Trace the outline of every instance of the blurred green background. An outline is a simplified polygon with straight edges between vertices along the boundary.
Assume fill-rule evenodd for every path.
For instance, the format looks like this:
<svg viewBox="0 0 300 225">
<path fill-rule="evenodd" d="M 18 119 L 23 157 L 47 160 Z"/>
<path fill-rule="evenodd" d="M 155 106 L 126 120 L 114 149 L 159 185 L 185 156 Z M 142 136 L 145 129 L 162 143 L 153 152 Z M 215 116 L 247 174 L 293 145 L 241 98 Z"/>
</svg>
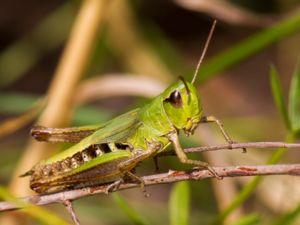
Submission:
<svg viewBox="0 0 300 225">
<path fill-rule="evenodd" d="M 71 106 L 65 121 L 58 126 L 83 125 L 101 122 L 144 104 L 179 76 L 191 79 L 213 20 L 219 20 L 203 65 L 200 69 L 197 86 L 202 100 L 205 115 L 214 115 L 222 121 L 227 131 L 237 142 L 264 141 L 297 141 L 300 128 L 300 70 L 296 69 L 300 51 L 300 2 L 293 0 L 286 1 L 278 0 L 261 1 L 257 0 L 211 1 L 192 0 L 146 1 L 140 0 L 126 1 L 118 0 L 102 1 L 97 32 L 91 41 L 90 52 L 83 56 L 84 64 L 79 72 L 81 78 L 76 81 L 72 74 L 58 75 L 57 69 L 76 18 L 80 18 L 80 11 L 84 4 L 94 4 L 92 0 L 78 1 L 45 1 L 29 0 L 25 2 L 2 0 L 0 10 L 0 139 L 0 186 L 0 199 L 8 199 L 7 189 L 15 196 L 24 196 L 15 190 L 28 189 L 28 186 L 16 185 L 12 182 L 26 147 L 28 155 L 30 138 L 30 127 L 38 121 L 38 117 L 43 114 L 41 107 L 36 105 L 37 100 L 56 91 L 60 91 L 74 81 L 75 85 L 67 97 Z M 212 224 L 300 224 L 300 203 L 299 178 L 286 176 L 272 176 L 267 178 L 239 178 L 152 186 L 146 189 L 152 196 L 146 199 L 139 189 L 123 191 L 117 195 L 100 195 L 77 200 L 73 206 L 82 224 L 197 224 L 201 225 Z M 238 151 L 206 154 L 200 157 L 214 165 L 229 165 L 279 163 L 299 163 L 299 151 L 278 149 L 273 151 L 251 150 L 244 154 Z M 39 215 L 39 211 L 10 213 L 4 211 L 0 215 L 0 224 L 62 224 L 48 215 L 54 214 L 71 224 L 69 216 L 62 205 L 53 204 L 42 208 L 48 211 Z M 185 147 L 223 143 L 222 137 L 214 126 L 201 125 L 194 137 L 181 139 Z M 185 169 L 176 158 L 169 157 L 158 160 L 162 172 L 171 169 Z M 156 173 L 152 160 L 148 160 L 136 169 L 139 175 Z M 53 75 L 67 77 L 61 89 L 56 88 Z M 56 151 L 52 145 L 49 155 Z M 58 146 L 61 150 L 67 146 Z M 29 163 L 28 168 L 34 165 Z"/>
</svg>

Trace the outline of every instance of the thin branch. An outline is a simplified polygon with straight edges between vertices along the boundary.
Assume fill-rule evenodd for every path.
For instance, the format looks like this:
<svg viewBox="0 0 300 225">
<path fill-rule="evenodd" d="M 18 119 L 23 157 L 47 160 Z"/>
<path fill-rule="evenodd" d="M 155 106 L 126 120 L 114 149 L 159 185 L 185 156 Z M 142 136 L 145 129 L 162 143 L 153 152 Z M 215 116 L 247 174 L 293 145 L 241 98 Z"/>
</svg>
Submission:
<svg viewBox="0 0 300 225">
<path fill-rule="evenodd" d="M 289 165 L 272 165 L 250 166 L 222 167 L 213 167 L 220 177 L 252 176 L 267 175 L 291 175 L 300 176 L 300 164 L 291 164 Z M 62 203 L 66 205 L 66 203 L 86 196 L 102 193 L 107 193 L 107 190 L 110 184 L 67 191 L 45 195 L 38 195 L 26 197 L 21 199 L 26 202 L 37 205 L 45 205 L 55 203 Z M 147 176 L 142 177 L 146 186 L 165 183 L 171 183 L 186 180 L 201 180 L 214 177 L 210 172 L 206 170 L 195 169 L 188 171 L 169 171 L 169 173 L 164 173 Z M 250 142 L 246 143 L 236 143 L 220 145 L 191 148 L 185 149 L 185 153 L 223 150 L 228 150 L 250 148 L 300 148 L 300 143 L 269 142 Z M 10 202 L 0 202 L 0 211 L 4 211 L 18 209 L 20 207 Z M 130 183 L 123 183 L 112 191 L 117 191 L 136 187 L 140 184 Z M 174 155 L 174 152 L 169 151 L 158 155 L 163 156 Z M 77 218 L 76 217 L 72 208 L 67 207 L 72 216 L 73 220 Z"/>
<path fill-rule="evenodd" d="M 261 149 L 262 148 L 266 149 L 269 148 L 300 148 L 300 143 L 294 143 L 276 142 L 248 142 L 244 143 L 236 143 L 220 145 L 210 146 L 206 146 L 191 148 L 185 149 L 186 153 L 198 152 L 209 151 L 225 150 L 242 149 L 240 150 L 251 148 Z"/>
<path fill-rule="evenodd" d="M 249 166 L 242 166 L 220 167 L 213 167 L 220 177 L 232 177 L 249 176 L 272 175 L 289 175 L 300 176 L 300 164 L 288 164 L 286 165 L 271 165 Z M 98 186 L 66 191 L 45 195 L 38 195 L 26 197 L 20 199 L 26 202 L 37 205 L 45 205 L 55 203 L 63 203 L 67 201 L 72 201 L 84 197 L 102 193 L 106 193 L 109 184 Z M 170 183 L 187 180 L 201 180 L 214 177 L 208 170 L 195 169 L 187 171 L 169 171 L 168 173 L 164 173 L 141 177 L 144 181 L 146 186 L 161 184 Z M 14 210 L 20 207 L 10 202 L 0 202 L 0 211 Z M 122 183 L 114 191 L 118 191 L 131 188 L 140 187 L 140 184 L 132 183 Z"/>
<path fill-rule="evenodd" d="M 67 210 L 71 216 L 72 219 L 75 225 L 80 225 L 80 222 L 76 215 L 73 207 L 72 202 L 71 200 L 67 200 L 63 201 L 63 203 L 65 206 Z"/>
<path fill-rule="evenodd" d="M 253 148 L 259 149 L 278 148 L 299 148 L 300 150 L 300 143 L 295 143 L 275 142 L 246 142 L 244 143 L 236 143 L 220 145 L 208 146 L 204 146 L 198 147 L 188 148 L 183 151 L 186 153 L 198 153 L 208 151 L 230 150 L 236 150 L 241 149 L 244 153 L 244 149 L 248 149 Z M 169 156 L 176 155 L 174 151 L 167 151 L 159 154 L 158 156 Z"/>
</svg>

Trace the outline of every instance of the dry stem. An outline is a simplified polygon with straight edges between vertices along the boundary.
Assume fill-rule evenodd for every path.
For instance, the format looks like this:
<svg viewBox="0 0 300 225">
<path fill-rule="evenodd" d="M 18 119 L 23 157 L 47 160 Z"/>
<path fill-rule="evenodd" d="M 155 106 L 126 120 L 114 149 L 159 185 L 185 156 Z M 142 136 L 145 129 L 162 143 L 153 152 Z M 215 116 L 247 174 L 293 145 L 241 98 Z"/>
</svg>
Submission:
<svg viewBox="0 0 300 225">
<path fill-rule="evenodd" d="M 191 148 L 186 149 L 186 152 L 189 153 L 195 152 L 212 151 L 223 150 L 227 149 L 230 150 L 234 149 L 255 148 L 259 149 L 276 148 L 300 148 L 300 143 L 294 143 L 276 142 L 248 142 L 244 143 L 237 143 L 220 145 L 210 146 L 206 146 Z"/>
<path fill-rule="evenodd" d="M 213 167 L 220 177 L 254 176 L 267 175 L 291 175 L 300 176 L 300 164 L 287 164 L 283 165 L 270 165 L 248 166 Z M 22 198 L 25 202 L 37 205 L 45 205 L 58 202 L 66 204 L 66 202 L 75 200 L 82 197 L 102 193 L 106 193 L 109 184 L 104 185 L 60 192 L 46 195 L 38 195 Z M 156 174 L 142 177 L 146 186 L 167 183 L 171 183 L 186 180 L 201 180 L 214 177 L 208 170 L 195 169 L 188 171 L 170 171 L 167 173 Z M 214 151 L 224 149 L 229 149 L 258 148 L 300 148 L 300 144 L 291 144 L 280 142 L 251 142 L 249 143 L 238 143 L 222 145 L 198 147 L 196 148 L 190 148 L 185 150 L 186 153 L 193 152 Z M 20 208 L 16 205 L 9 202 L 0 202 L 0 211 L 14 210 Z M 136 187 L 140 184 L 126 182 L 121 184 L 113 191 L 117 191 Z M 167 153 L 166 155 L 172 155 L 172 153 Z M 74 211 L 68 211 L 72 212 L 75 216 Z"/>
<path fill-rule="evenodd" d="M 289 175 L 300 176 L 300 164 L 290 164 L 286 165 L 276 165 L 242 166 L 220 167 L 213 167 L 220 177 L 232 177 L 249 176 L 272 175 Z M 67 201 L 72 201 L 83 197 L 102 193 L 106 193 L 109 184 L 98 186 L 72 190 L 71 190 L 45 195 L 40 195 L 28 196 L 21 199 L 26 202 L 37 205 L 45 205 L 55 203 L 63 203 L 63 204 Z M 214 177 L 208 170 L 195 169 L 187 171 L 169 171 L 168 173 L 164 173 L 146 176 L 142 177 L 144 181 L 146 186 L 159 184 L 170 183 L 187 180 L 201 180 Z M 0 211 L 14 210 L 20 207 L 10 202 L 0 202 Z M 118 191 L 131 188 L 140 187 L 140 185 L 136 183 L 122 183 L 117 189 L 112 191 Z"/>
</svg>

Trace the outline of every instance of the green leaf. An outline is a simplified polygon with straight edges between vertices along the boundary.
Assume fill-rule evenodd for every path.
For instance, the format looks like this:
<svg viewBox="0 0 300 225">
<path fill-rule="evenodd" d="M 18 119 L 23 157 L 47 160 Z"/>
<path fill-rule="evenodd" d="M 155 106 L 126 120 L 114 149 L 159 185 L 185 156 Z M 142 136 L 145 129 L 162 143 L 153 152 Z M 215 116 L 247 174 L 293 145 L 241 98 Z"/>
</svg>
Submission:
<svg viewBox="0 0 300 225">
<path fill-rule="evenodd" d="M 110 118 L 111 120 L 111 113 L 106 110 L 107 109 L 92 107 L 94 106 L 84 105 L 83 105 L 76 108 L 75 111 L 73 118 L 73 121 L 74 125 L 83 125 L 97 123 L 101 121 L 108 121 Z"/>
<path fill-rule="evenodd" d="M 294 208 L 294 209 L 287 213 L 283 215 L 273 223 L 271 224 L 274 225 L 283 225 L 294 224 L 295 220 L 299 217 L 300 213 L 300 204 L 297 204 L 299 205 Z"/>
<path fill-rule="evenodd" d="M 61 45 L 65 40 L 68 35 L 77 8 L 77 4 L 72 1 L 68 1 L 52 12 L 35 27 L 23 38 L 16 41 L 10 46 L 0 53 L 0 87 L 7 86 L 19 78 L 35 64 L 44 54 Z"/>
<path fill-rule="evenodd" d="M 274 100 L 275 103 L 278 110 L 281 114 L 284 120 L 285 124 L 288 129 L 290 129 L 290 123 L 288 114 L 282 91 L 281 84 L 280 85 L 279 75 L 275 67 L 273 66 L 271 66 L 270 71 L 270 75 L 271 87 Z"/>
<path fill-rule="evenodd" d="M 247 200 L 255 190 L 257 186 L 261 183 L 264 178 L 264 176 L 258 176 L 254 178 L 249 182 L 243 188 L 235 197 L 231 202 L 215 219 L 211 224 L 214 225 L 218 225 L 223 223 L 223 222 L 233 211 Z M 267 164 L 274 164 L 278 162 L 286 151 L 287 150 L 283 148 L 279 148 L 273 153 L 267 162 Z M 294 137 L 292 136 L 287 136 L 285 142 L 294 142 Z"/>
<path fill-rule="evenodd" d="M 113 193 L 113 195 L 112 195 L 114 200 L 117 204 L 128 217 L 131 221 L 132 222 L 137 225 L 148 225 L 148 224 L 141 215 L 137 212 L 129 205 L 125 199 L 121 197 L 121 195 L 117 193 Z"/>
<path fill-rule="evenodd" d="M 170 224 L 173 225 L 188 225 L 189 223 L 189 218 L 188 220 L 189 214 L 190 194 L 189 183 L 187 182 L 181 182 L 176 184 L 175 184 L 171 193 L 169 204 L 170 216 Z"/>
<path fill-rule="evenodd" d="M 36 101 L 38 101 L 39 97 L 35 95 L 31 95 L 26 93 L 12 92 L 0 92 L 0 113 L 3 114 L 18 114 L 23 113 L 28 110 L 29 110 Z"/>
<path fill-rule="evenodd" d="M 291 127 L 293 132 L 295 133 L 299 133 L 300 131 L 300 65 L 298 62 L 298 65 L 293 75 L 290 88 L 289 97 L 289 118 L 291 122 Z"/>
<path fill-rule="evenodd" d="M 238 221 L 231 224 L 229 225 L 250 225 L 261 224 L 259 218 L 259 217 L 256 213 L 252 213 L 254 214 L 247 215 L 242 218 Z"/>
<path fill-rule="evenodd" d="M 40 207 L 33 205 L 32 205 L 21 200 L 16 198 L 9 193 L 5 187 L 0 186 L 0 198 L 13 203 L 18 206 L 22 208 L 21 211 L 35 218 L 44 224 L 55 225 L 71 225 L 56 215 L 49 211 Z"/>
<path fill-rule="evenodd" d="M 24 113 L 27 109 L 28 111 L 37 100 L 43 96 L 32 95 L 21 92 L 20 93 L 16 92 L 10 92 L 8 93 L 0 92 L 0 114 L 19 114 Z M 106 111 L 103 109 L 97 108 L 90 106 L 80 106 L 76 108 L 73 118 L 73 124 L 78 125 L 84 125 L 89 124 L 98 123 L 102 121 L 107 121 L 111 117 L 108 111 Z M 13 102 L 15 104 L 10 104 Z"/>
</svg>

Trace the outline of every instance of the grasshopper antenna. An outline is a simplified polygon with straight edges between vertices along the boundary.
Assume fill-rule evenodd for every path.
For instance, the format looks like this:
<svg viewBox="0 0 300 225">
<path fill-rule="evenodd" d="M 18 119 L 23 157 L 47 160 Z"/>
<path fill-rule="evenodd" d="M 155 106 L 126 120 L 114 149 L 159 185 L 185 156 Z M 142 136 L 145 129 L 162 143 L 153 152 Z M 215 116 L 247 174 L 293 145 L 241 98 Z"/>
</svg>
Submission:
<svg viewBox="0 0 300 225">
<path fill-rule="evenodd" d="M 193 78 L 191 82 L 193 84 L 195 82 L 200 66 L 201 65 L 208 48 L 210 42 L 212 37 L 212 35 L 214 31 L 217 20 L 214 20 L 214 21 L 212 25 L 208 36 L 203 50 L 200 58 L 197 65 Z"/>
</svg>

